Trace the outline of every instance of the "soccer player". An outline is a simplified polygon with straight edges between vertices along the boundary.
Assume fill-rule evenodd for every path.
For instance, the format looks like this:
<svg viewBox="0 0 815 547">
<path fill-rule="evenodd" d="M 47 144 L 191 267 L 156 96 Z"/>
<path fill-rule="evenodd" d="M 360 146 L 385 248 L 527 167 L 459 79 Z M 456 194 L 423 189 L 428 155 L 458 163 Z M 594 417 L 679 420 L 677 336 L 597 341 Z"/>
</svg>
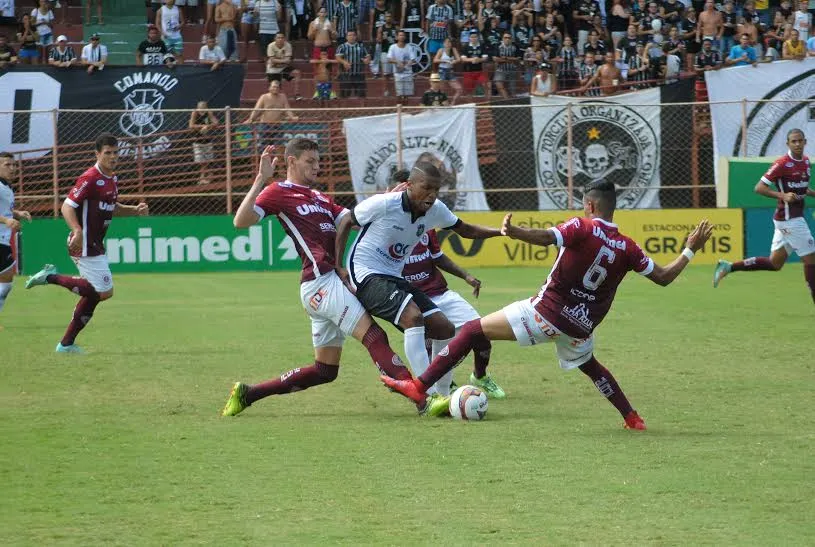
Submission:
<svg viewBox="0 0 815 547">
<path fill-rule="evenodd" d="M 12 252 L 11 239 L 14 233 L 20 229 L 20 218 L 31 222 L 31 214 L 27 211 L 14 209 L 14 193 L 11 186 L 16 173 L 16 163 L 12 154 L 3 151 L 0 155 L 0 312 L 3 309 L 5 302 L 13 287 L 13 279 L 15 272 L 16 260 Z"/>
<path fill-rule="evenodd" d="M 348 271 L 341 270 L 342 279 L 349 279 L 356 292 L 356 296 L 369 313 L 390 322 L 404 332 L 405 353 L 415 376 L 424 373 L 430 363 L 425 344 L 425 333 L 430 339 L 442 340 L 454 337 L 455 327 L 430 298 L 403 278 L 402 272 L 406 259 L 426 231 L 436 228 L 451 229 L 464 238 L 483 239 L 500 236 L 500 230 L 465 223 L 454 214 L 437 197 L 441 183 L 441 175 L 436 166 L 427 161 L 419 161 L 412 167 L 406 190 L 373 196 L 359 203 L 350 214 L 343 218 L 338 227 L 336 253 L 339 259 L 343 254 L 350 230 L 354 225 L 362 227 L 348 256 Z M 486 377 L 481 379 L 489 395 L 489 386 L 495 386 L 494 397 L 500 388 Z M 432 393 L 430 399 L 447 398 Z M 489 347 L 481 347 L 478 351 L 486 351 Z"/>
<path fill-rule="evenodd" d="M 714 271 L 713 286 L 717 287 L 721 280 L 731 272 L 744 271 L 780 271 L 792 251 L 796 252 L 803 263 L 805 279 L 809 287 L 813 302 L 815 302 L 815 241 L 804 218 L 805 200 L 807 196 L 815 196 L 815 190 L 809 188 L 810 178 L 810 159 L 803 153 L 807 142 L 802 129 L 791 129 L 787 135 L 788 153 L 776 160 L 755 186 L 755 193 L 777 200 L 777 206 L 773 219 L 775 229 L 769 257 L 753 257 L 733 263 L 720 259 Z"/>
<path fill-rule="evenodd" d="M 300 300 L 310 318 L 315 359 L 313 364 L 295 368 L 276 378 L 254 385 L 236 382 L 222 412 L 223 416 L 234 416 L 258 400 L 269 396 L 294 392 L 334 381 L 338 375 L 343 343 L 346 336 L 351 336 L 362 342 L 381 373 L 400 379 L 411 379 L 410 373 L 401 360 L 389 347 L 386 333 L 370 316 L 337 275 L 335 253 L 336 225 L 348 214 L 348 210 L 334 202 L 331 197 L 311 188 L 317 181 L 319 166 L 318 146 L 315 141 L 296 137 L 286 147 L 284 155 L 287 167 L 287 180 L 264 186 L 274 175 L 276 160 L 272 160 L 274 147 L 267 147 L 262 155 L 259 172 L 251 189 L 242 202 L 234 218 L 235 228 L 246 228 L 258 222 L 268 215 L 275 215 L 283 228 L 294 242 L 302 263 Z M 419 410 L 421 414 L 438 415 L 447 410 L 446 401 L 424 401 Z"/>
<path fill-rule="evenodd" d="M 442 251 L 435 230 L 431 230 L 422 235 L 411 255 L 407 258 L 402 274 L 405 279 L 430 298 L 453 324 L 457 332 L 463 324 L 480 316 L 473 306 L 456 292 L 449 289 L 442 270 L 464 280 L 473 288 L 473 295 L 477 298 L 480 292 L 481 281 L 469 274 Z M 505 394 L 486 372 L 490 356 L 490 349 L 475 354 L 475 367 L 469 382 L 491 392 L 493 397 L 500 399 L 505 398 Z M 453 388 L 452 370 L 427 391 L 431 394 L 435 392 L 447 397 Z M 393 175 L 392 180 L 398 185 L 393 191 L 404 190 L 400 185 L 406 183 L 410 175 L 409 170 L 400 170 Z M 430 340 L 430 361 L 434 358 L 451 340 Z"/>
<path fill-rule="evenodd" d="M 26 288 L 49 284 L 62 286 L 80 297 L 63 338 L 56 346 L 56 351 L 63 353 L 84 353 L 75 343 L 76 337 L 92 318 L 97 304 L 113 297 L 113 281 L 103 242 L 109 225 L 113 216 L 147 215 L 149 211 L 147 204 L 143 202 L 132 206 L 118 202 L 118 178 L 115 172 L 118 160 L 118 138 L 110 133 L 103 133 L 97 137 L 95 144 L 96 164 L 80 175 L 61 207 L 61 212 L 71 232 L 68 239 L 68 251 L 79 272 L 81 277 L 62 276 L 53 265 L 48 264 L 27 280 Z"/>
<path fill-rule="evenodd" d="M 589 377 L 598 389 L 623 416 L 626 428 L 645 430 L 645 422 L 632 407 L 614 377 L 594 356 L 594 331 L 610 309 L 618 287 L 628 271 L 632 270 L 663 286 L 670 284 L 684 269 L 698 250 L 702 248 L 712 233 L 712 226 L 704 219 L 688 237 L 687 246 L 677 258 L 665 267 L 655 264 L 634 241 L 621 233 L 612 221 L 616 203 L 616 193 L 613 183 L 598 181 L 587 186 L 584 196 L 584 218 L 576 217 L 551 229 L 530 229 L 512 226 L 510 213 L 506 215 L 500 232 L 508 237 L 541 246 L 555 245 L 560 249 L 555 264 L 547 280 L 535 297 L 518 301 L 481 319 L 467 322 L 456 337 L 435 359 L 426 372 L 413 380 L 395 380 L 382 376 L 382 382 L 420 404 L 426 399 L 426 390 L 460 362 L 472 350 L 480 351 L 488 347 L 491 340 L 515 340 L 522 346 L 554 341 L 561 368 L 568 370 L 578 368 Z"/>
</svg>

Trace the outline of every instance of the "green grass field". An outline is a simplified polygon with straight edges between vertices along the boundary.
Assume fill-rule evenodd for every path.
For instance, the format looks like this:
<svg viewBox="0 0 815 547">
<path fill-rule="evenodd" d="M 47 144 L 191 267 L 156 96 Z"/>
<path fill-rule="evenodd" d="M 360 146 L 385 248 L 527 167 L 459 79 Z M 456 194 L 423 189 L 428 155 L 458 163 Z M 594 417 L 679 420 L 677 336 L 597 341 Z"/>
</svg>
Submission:
<svg viewBox="0 0 815 547">
<path fill-rule="evenodd" d="M 59 286 L 24 290 L 20 278 L 0 318 L 0 404 L 4 418 L 0 422 L 0 545 L 360 544 L 709 544 L 802 545 L 815 543 L 815 478 L 813 309 L 799 264 L 777 273 L 733 274 L 716 291 L 710 287 L 711 267 L 694 266 L 672 286 L 662 289 L 635 275 L 623 283 L 611 313 L 598 331 L 597 357 L 610 368 L 650 428 L 645 433 L 622 430 L 620 417 L 579 371 L 561 372 L 551 347 L 520 348 L 508 343 L 495 344 L 491 370 L 510 397 L 491 403 L 486 421 L 478 423 L 419 418 L 408 401 L 385 390 L 360 343 L 348 341 L 341 375 L 334 384 L 262 401 L 234 419 L 218 415 L 233 380 L 259 381 L 313 360 L 308 321 L 297 300 L 298 274 L 122 275 L 116 278 L 116 298 L 102 305 L 79 341 L 91 354 L 76 356 L 53 354 L 76 299 Z M 484 314 L 536 291 L 546 272 L 529 269 L 486 269 L 478 272 L 485 284 L 477 308 Z M 403 356 L 402 336 L 390 330 L 392 346 Z M 470 358 L 456 372 L 460 383 L 469 375 Z"/>
</svg>

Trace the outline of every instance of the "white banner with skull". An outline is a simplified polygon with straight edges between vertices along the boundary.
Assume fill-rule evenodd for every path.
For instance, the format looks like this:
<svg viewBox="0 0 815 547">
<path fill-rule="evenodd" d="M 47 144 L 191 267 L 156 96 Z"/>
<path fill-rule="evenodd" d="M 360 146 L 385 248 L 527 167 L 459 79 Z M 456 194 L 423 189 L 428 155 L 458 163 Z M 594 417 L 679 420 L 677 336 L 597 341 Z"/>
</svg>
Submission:
<svg viewBox="0 0 815 547">
<path fill-rule="evenodd" d="M 580 99 L 566 96 L 532 97 L 532 119 L 536 153 L 539 210 L 568 209 L 568 165 L 570 156 L 574 191 L 573 208 L 582 208 L 582 188 L 593 181 L 606 180 L 613 182 L 618 190 L 618 208 L 659 208 L 660 162 L 660 91 L 658 87 L 609 97 Z M 568 144 L 569 124 L 572 131 L 572 146 L 570 151 Z"/>
<path fill-rule="evenodd" d="M 489 210 L 483 190 L 476 147 L 475 109 L 464 105 L 459 107 L 427 110 L 417 114 L 402 114 L 401 123 L 403 167 L 409 169 L 418 161 L 431 161 L 439 167 L 443 177 L 440 197 L 452 210 L 477 211 Z M 343 124 L 347 144 L 348 160 L 357 200 L 361 201 L 372 193 L 384 191 L 390 183 L 391 176 L 398 170 L 397 114 L 344 119 Z"/>
</svg>

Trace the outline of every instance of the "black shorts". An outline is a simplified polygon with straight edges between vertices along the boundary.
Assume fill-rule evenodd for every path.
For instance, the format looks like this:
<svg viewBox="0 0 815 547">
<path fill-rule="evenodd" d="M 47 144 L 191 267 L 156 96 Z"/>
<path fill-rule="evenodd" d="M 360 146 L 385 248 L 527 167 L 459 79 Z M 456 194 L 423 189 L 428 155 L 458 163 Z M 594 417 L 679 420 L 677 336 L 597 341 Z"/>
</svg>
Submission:
<svg viewBox="0 0 815 547">
<path fill-rule="evenodd" d="M 293 67 L 291 66 L 287 66 L 281 72 L 277 73 L 267 73 L 267 78 L 269 82 L 276 81 L 282 82 L 282 80 L 290 81 L 294 79 L 292 75 Z"/>
<path fill-rule="evenodd" d="M 7 245 L 0 244 L 0 273 L 4 273 L 12 267 L 13 267 L 16 261 L 15 261 L 11 247 Z"/>
<path fill-rule="evenodd" d="M 404 279 L 391 276 L 374 274 L 367 277 L 357 286 L 356 297 L 370 314 L 387 321 L 398 327 L 398 323 L 402 313 L 409 302 L 414 301 L 425 317 L 440 311 L 436 304 L 426 295 Z"/>
</svg>

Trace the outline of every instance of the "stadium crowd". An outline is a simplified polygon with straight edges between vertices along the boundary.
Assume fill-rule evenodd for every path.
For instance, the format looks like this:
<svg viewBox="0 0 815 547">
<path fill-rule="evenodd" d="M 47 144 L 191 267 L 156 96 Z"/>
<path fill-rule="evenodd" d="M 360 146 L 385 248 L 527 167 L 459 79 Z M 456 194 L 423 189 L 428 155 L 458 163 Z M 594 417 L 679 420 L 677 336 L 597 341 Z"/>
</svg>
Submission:
<svg viewBox="0 0 815 547">
<path fill-rule="evenodd" d="M 422 102 L 429 105 L 452 104 L 462 95 L 507 97 L 527 94 L 544 96 L 556 91 L 595 96 L 613 94 L 624 86 L 637 88 L 675 81 L 683 71 L 703 71 L 731 65 L 742 65 L 815 56 L 815 36 L 810 36 L 813 12 L 803 0 L 794 5 L 788 0 L 703 1 L 689 0 L 531 0 L 302 0 L 147 0 L 148 35 L 136 52 L 136 64 L 199 62 L 216 70 L 226 62 L 264 61 L 269 81 L 293 81 L 293 97 L 300 100 L 302 71 L 296 65 L 292 42 L 307 42 L 313 87 L 305 92 L 321 102 L 338 97 L 366 97 L 368 79 L 385 78 L 385 94 L 404 99 L 414 96 L 414 80 L 421 64 L 430 65 L 431 85 Z M 65 36 L 54 37 L 55 12 L 65 5 L 42 0 L 35 6 L 1 0 L 0 11 L 17 22 L 16 36 L 0 36 L 0 71 L 13 63 L 46 63 L 56 66 L 86 65 L 88 72 L 104 67 L 108 52 L 95 33 L 77 55 Z M 196 25 L 204 27 L 198 59 L 183 59 L 185 30 Z M 85 1 L 85 22 L 92 22 L 92 3 L 96 8 L 96 22 L 104 23 L 101 1 Z M 425 50 L 430 59 L 419 58 Z"/>
</svg>

